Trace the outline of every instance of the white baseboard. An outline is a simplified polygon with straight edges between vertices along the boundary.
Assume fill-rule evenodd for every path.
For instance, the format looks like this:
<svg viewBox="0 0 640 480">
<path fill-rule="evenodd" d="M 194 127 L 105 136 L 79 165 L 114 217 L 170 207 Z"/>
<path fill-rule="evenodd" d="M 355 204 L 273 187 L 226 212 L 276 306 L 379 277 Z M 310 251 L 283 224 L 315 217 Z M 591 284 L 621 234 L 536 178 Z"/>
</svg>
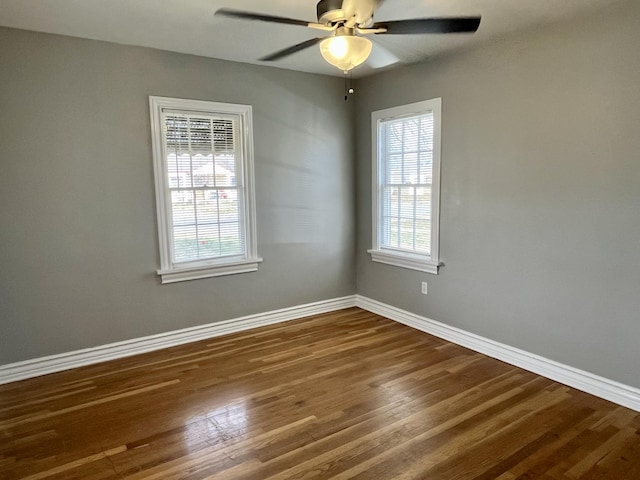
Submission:
<svg viewBox="0 0 640 480">
<path fill-rule="evenodd" d="M 480 336 L 359 295 L 353 295 L 340 298 L 306 304 L 238 318 L 110 344 L 0 366 L 0 384 L 8 383 L 34 377 L 183 344 L 278 323 L 356 306 L 427 333 L 473 350 L 629 408 L 640 412 L 640 390 L 596 375 Z"/>
<path fill-rule="evenodd" d="M 356 306 L 443 339 L 532 372 L 577 389 L 605 399 L 636 411 L 640 411 L 640 389 L 619 383 L 608 379 L 492 340 L 412 313 L 377 301 L 360 295 L 356 295 Z"/>
<path fill-rule="evenodd" d="M 43 375 L 156 350 L 273 324 L 343 309 L 355 306 L 355 295 L 301 305 L 209 324 L 119 342 L 15 363 L 0 366 L 0 384 L 4 384 Z"/>
</svg>

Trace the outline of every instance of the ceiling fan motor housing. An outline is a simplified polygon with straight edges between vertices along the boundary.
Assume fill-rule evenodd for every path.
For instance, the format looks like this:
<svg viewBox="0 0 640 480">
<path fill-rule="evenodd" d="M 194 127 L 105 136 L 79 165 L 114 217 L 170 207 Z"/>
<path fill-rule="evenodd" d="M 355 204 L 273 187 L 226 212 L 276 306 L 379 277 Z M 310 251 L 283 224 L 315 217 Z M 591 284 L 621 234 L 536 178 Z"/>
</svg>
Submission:
<svg viewBox="0 0 640 480">
<path fill-rule="evenodd" d="M 317 14 L 318 22 L 327 26 L 346 20 L 344 12 L 342 9 L 343 0 L 320 0 L 317 5 Z"/>
</svg>

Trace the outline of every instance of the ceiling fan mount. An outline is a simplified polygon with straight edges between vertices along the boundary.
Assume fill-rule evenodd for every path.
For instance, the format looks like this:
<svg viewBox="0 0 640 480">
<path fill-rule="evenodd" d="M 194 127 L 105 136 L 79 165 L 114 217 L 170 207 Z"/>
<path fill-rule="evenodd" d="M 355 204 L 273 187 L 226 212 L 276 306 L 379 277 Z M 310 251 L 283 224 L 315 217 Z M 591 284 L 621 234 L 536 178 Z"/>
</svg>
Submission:
<svg viewBox="0 0 640 480">
<path fill-rule="evenodd" d="M 260 61 L 275 61 L 318 44 L 323 57 L 329 63 L 346 72 L 366 61 L 372 50 L 372 42 L 364 36 L 370 35 L 474 33 L 480 25 L 481 16 L 465 17 L 408 19 L 374 23 L 373 18 L 375 9 L 383 0 L 320 0 L 317 4 L 317 22 L 313 22 L 225 8 L 218 10 L 215 15 L 233 18 L 307 27 L 331 33 L 328 37 L 313 38 L 261 58 Z"/>
</svg>

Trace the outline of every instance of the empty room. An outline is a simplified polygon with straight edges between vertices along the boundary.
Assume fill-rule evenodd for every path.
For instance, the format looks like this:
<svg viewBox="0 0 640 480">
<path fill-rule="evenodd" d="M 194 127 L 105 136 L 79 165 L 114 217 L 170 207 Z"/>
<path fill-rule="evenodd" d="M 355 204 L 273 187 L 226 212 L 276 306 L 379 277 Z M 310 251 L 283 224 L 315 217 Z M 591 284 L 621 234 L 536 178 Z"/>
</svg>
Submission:
<svg viewBox="0 0 640 480">
<path fill-rule="evenodd" d="M 0 0 L 0 480 L 294 479 L 545 480 L 640 480 L 640 3 L 636 0 L 302 0 L 163 0 Z"/>
</svg>

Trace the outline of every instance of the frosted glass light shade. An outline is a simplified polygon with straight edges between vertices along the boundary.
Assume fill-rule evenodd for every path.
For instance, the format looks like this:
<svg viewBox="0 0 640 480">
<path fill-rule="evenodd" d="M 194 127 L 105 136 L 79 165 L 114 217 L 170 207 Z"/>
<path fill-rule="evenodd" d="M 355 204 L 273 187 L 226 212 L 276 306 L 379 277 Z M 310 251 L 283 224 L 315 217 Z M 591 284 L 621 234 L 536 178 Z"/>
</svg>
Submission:
<svg viewBox="0 0 640 480">
<path fill-rule="evenodd" d="M 346 72 L 363 63 L 369 56 L 372 49 L 372 45 L 371 41 L 365 38 L 352 35 L 340 35 L 326 38 L 320 42 L 320 50 L 322 55 L 327 62 Z"/>
</svg>

